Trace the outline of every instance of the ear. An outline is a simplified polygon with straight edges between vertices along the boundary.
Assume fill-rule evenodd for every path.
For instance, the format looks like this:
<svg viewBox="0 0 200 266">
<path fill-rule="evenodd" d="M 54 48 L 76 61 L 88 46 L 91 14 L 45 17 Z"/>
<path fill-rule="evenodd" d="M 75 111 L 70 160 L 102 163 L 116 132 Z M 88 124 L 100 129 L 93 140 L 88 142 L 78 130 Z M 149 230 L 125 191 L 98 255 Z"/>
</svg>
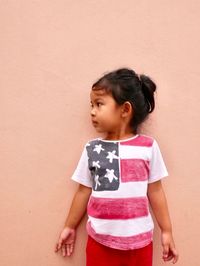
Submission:
<svg viewBox="0 0 200 266">
<path fill-rule="evenodd" d="M 124 118 L 129 116 L 132 115 L 133 110 L 132 106 L 130 102 L 126 101 L 122 106 L 122 117 L 124 117 Z"/>
</svg>

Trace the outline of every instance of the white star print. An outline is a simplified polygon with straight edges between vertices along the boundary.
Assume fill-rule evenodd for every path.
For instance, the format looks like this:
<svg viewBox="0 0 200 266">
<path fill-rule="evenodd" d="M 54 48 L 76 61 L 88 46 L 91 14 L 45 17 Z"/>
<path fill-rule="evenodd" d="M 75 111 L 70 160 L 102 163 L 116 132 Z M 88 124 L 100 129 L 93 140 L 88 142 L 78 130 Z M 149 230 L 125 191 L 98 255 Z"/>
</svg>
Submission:
<svg viewBox="0 0 200 266">
<path fill-rule="evenodd" d="M 108 152 L 108 156 L 105 158 L 108 158 L 110 163 L 114 162 L 113 161 L 113 159 L 118 159 L 118 156 L 114 154 L 117 152 L 115 150 L 111 152 Z"/>
<path fill-rule="evenodd" d="M 99 161 L 93 161 L 92 164 L 93 167 L 100 168 Z"/>
<path fill-rule="evenodd" d="M 102 148 L 102 144 L 98 144 L 100 145 L 95 145 L 95 148 L 92 150 L 95 151 L 99 154 L 101 154 L 99 153 L 105 149 Z"/>
<path fill-rule="evenodd" d="M 97 190 L 97 187 L 102 185 L 101 184 L 99 181 L 99 175 L 95 175 L 95 184 L 96 182 L 95 186 L 95 190 Z"/>
<path fill-rule="evenodd" d="M 118 179 L 114 174 L 114 169 L 109 170 L 111 169 L 106 169 L 107 173 L 106 173 L 105 177 L 108 178 L 110 183 L 114 180 L 112 179 L 118 180 Z"/>
</svg>

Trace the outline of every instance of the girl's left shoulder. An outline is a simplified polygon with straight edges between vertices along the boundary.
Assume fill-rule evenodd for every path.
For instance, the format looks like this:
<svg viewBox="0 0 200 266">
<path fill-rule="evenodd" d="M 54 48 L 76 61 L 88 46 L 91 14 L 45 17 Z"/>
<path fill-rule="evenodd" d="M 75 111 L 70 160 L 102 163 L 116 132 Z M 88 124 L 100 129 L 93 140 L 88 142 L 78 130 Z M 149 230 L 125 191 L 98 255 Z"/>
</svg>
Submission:
<svg viewBox="0 0 200 266">
<path fill-rule="evenodd" d="M 142 134 L 138 134 L 138 141 L 142 146 L 151 147 L 152 147 L 155 141 L 154 137 L 148 135 Z"/>
</svg>

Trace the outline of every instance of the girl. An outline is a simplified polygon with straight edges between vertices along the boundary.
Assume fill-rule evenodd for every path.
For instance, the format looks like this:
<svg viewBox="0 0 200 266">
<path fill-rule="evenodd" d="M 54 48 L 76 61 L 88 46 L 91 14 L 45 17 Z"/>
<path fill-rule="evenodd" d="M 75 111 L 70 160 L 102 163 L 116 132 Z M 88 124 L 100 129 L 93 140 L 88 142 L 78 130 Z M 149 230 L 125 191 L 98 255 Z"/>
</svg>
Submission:
<svg viewBox="0 0 200 266">
<path fill-rule="evenodd" d="M 64 227 L 56 245 L 55 251 L 61 250 L 63 256 L 70 256 L 73 252 L 75 240 L 75 231 L 87 208 L 88 219 L 87 226 L 88 238 L 86 252 L 87 266 L 152 266 L 152 247 L 153 223 L 149 209 L 149 202 L 161 230 L 161 238 L 163 249 L 163 260 L 177 263 L 178 257 L 172 234 L 172 229 L 165 196 L 160 179 L 168 175 L 159 147 L 155 139 L 146 135 L 138 134 L 138 128 L 154 109 L 154 93 L 156 89 L 155 83 L 148 77 L 144 75 L 138 76 L 132 69 L 119 69 L 103 76 L 92 86 L 91 95 L 91 119 L 96 131 L 104 134 L 104 138 L 98 138 L 88 142 L 85 146 L 81 157 L 72 179 L 80 184 L 75 195 Z"/>
</svg>

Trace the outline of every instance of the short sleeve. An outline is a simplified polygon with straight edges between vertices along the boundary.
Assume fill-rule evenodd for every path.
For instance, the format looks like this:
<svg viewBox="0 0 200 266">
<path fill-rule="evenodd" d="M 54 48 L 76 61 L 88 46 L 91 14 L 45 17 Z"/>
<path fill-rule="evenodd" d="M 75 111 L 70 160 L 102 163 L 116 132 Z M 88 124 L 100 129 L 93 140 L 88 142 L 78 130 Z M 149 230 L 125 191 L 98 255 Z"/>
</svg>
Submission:
<svg viewBox="0 0 200 266">
<path fill-rule="evenodd" d="M 155 139 L 153 142 L 152 149 L 152 153 L 150 163 L 150 170 L 149 179 L 148 183 L 152 183 L 157 181 L 167 176 L 168 176 L 168 172 L 166 168 L 166 166 L 163 159 L 160 149 Z"/>
<path fill-rule="evenodd" d="M 86 148 L 86 146 L 85 146 L 79 161 L 77 166 L 71 178 L 72 180 L 77 182 L 83 185 L 88 187 L 92 187 L 92 181 L 91 174 L 88 167 L 88 158 Z"/>
</svg>

